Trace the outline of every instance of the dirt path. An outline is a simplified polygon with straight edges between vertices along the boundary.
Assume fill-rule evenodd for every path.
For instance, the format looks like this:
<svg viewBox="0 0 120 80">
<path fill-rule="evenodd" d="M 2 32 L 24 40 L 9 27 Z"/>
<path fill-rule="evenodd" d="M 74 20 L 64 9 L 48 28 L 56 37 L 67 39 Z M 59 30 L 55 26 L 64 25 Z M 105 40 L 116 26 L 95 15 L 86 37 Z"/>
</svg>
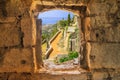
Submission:
<svg viewBox="0 0 120 80">
<path fill-rule="evenodd" d="M 44 65 L 45 69 L 49 70 L 50 71 L 62 71 L 67 70 L 65 71 L 73 70 L 77 70 L 78 68 L 78 67 L 75 63 L 76 60 L 77 60 L 78 63 L 78 60 L 79 59 L 73 60 L 67 62 L 63 64 L 58 65 L 60 64 L 55 64 L 53 60 L 54 60 L 55 57 L 59 54 L 68 54 L 67 49 L 66 51 L 68 41 L 69 33 L 66 37 L 64 41 L 64 39 L 62 39 L 62 35 L 63 31 L 61 31 L 51 44 L 51 45 L 53 49 L 53 50 L 50 55 L 49 58 L 50 59 L 44 60 Z"/>
<path fill-rule="evenodd" d="M 49 58 L 51 60 L 52 60 L 59 54 L 67 54 L 63 52 L 65 51 L 61 50 L 61 49 L 59 45 L 58 45 L 60 40 L 62 36 L 62 30 L 51 44 L 52 48 L 53 48 L 53 50 L 50 55 Z"/>
</svg>

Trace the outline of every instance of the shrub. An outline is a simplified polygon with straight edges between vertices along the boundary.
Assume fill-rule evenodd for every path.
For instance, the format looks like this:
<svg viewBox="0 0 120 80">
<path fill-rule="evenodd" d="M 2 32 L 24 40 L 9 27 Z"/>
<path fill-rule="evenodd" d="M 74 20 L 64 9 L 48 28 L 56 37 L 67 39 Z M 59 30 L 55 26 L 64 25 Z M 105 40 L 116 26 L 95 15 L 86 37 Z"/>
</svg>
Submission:
<svg viewBox="0 0 120 80">
<path fill-rule="evenodd" d="M 69 58 L 67 57 L 62 57 L 64 58 L 60 58 L 59 62 L 62 63 L 69 60 Z"/>
<path fill-rule="evenodd" d="M 66 56 L 68 57 L 64 56 L 59 59 L 60 64 L 61 63 L 62 63 L 73 59 L 78 57 L 78 52 L 73 51 L 75 52 L 71 52 Z"/>
<path fill-rule="evenodd" d="M 77 52 L 73 51 L 75 52 L 70 52 L 68 55 L 69 59 L 71 60 L 78 57 L 78 52 Z"/>
</svg>

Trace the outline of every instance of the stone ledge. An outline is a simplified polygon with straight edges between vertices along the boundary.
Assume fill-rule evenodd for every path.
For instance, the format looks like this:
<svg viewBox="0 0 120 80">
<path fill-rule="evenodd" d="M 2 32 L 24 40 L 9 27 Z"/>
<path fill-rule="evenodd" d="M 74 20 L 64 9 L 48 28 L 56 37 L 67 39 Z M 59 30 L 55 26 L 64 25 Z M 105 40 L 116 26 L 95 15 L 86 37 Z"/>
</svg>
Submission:
<svg viewBox="0 0 120 80">
<path fill-rule="evenodd" d="M 14 73 L 0 73 L 0 80 L 120 80 L 120 72 L 109 72 L 111 73 L 105 72 L 88 72 L 77 75 L 62 75 L 64 74 L 58 75 L 52 75 L 44 73 L 45 74 L 37 73 L 18 73 L 12 72 Z"/>
</svg>

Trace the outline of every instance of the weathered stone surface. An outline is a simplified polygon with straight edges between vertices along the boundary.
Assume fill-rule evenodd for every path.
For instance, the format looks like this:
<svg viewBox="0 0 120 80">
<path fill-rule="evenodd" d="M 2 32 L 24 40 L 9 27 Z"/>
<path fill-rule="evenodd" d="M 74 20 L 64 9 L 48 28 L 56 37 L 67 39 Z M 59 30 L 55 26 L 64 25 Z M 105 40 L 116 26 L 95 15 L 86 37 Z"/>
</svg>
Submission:
<svg viewBox="0 0 120 80">
<path fill-rule="evenodd" d="M 20 29 L 12 26 L 12 24 L 0 24 L 0 47 L 6 47 L 15 46 L 19 46 L 21 42 Z"/>
<path fill-rule="evenodd" d="M 97 2 L 93 4 L 89 7 L 90 11 L 90 14 L 93 14 L 95 16 L 91 16 L 91 23 L 90 23 L 92 28 L 100 28 L 112 26 L 116 27 L 117 25 L 117 21 L 116 18 L 117 20 L 117 15 L 118 13 L 117 12 L 119 11 L 117 6 L 116 7 L 117 3 L 116 5 L 116 1 L 112 0 L 108 1 L 107 0 L 105 1 L 103 0 L 103 2 L 99 0 L 96 0 Z"/>
<path fill-rule="evenodd" d="M 120 44 L 112 43 L 90 43 L 91 47 L 90 56 L 89 54 L 90 62 L 90 68 L 93 69 L 107 68 L 110 69 L 108 68 L 119 69 L 120 67 L 120 63 L 119 65 L 120 61 L 120 58 L 119 60 L 120 56 L 120 50 L 119 52 L 120 48 Z"/>
<path fill-rule="evenodd" d="M 35 45 L 36 55 L 37 65 L 38 69 L 42 67 L 43 66 L 42 55 L 42 46 L 41 48 L 42 42 L 41 38 L 42 34 L 41 36 L 42 32 L 42 23 L 41 19 L 37 19 L 36 24 L 37 25 L 36 30 L 36 47 Z"/>
<path fill-rule="evenodd" d="M 9 17 L 5 18 L 0 18 L 0 23 L 4 23 L 2 24 L 6 23 L 11 24 L 9 23 L 14 23 L 15 25 L 14 21 L 15 23 L 16 19 L 15 17 Z"/>
<path fill-rule="evenodd" d="M 17 1 L 16 0 L 12 0 L 4 1 L 6 0 L 1 0 L 0 3 L 0 14 L 1 16 L 0 17 L 9 17 L 7 16 L 11 17 L 15 17 L 16 16 L 17 17 L 19 15 L 23 15 L 23 13 L 27 11 L 27 10 L 30 6 L 32 2 L 32 0 L 23 0 L 25 1 L 21 0 Z"/>
<path fill-rule="evenodd" d="M 0 73 L 0 80 L 119 80 L 120 78 L 120 72 L 86 72 L 84 73 L 83 73 L 75 75 L 66 74 L 62 75 L 53 75 L 45 73 L 43 74 L 38 74 L 24 73 Z"/>
<path fill-rule="evenodd" d="M 120 40 L 120 26 L 118 27 L 114 27 L 102 28 L 92 29 L 90 32 L 89 39 L 87 40 L 94 42 L 116 42 L 117 43 L 118 42 L 119 44 Z"/>
<path fill-rule="evenodd" d="M 2 58 L 3 56 L 2 63 L 1 65 L 0 63 L 0 72 L 31 72 L 33 69 L 34 68 L 33 63 L 33 59 L 32 50 L 29 48 L 25 48 L 27 49 L 10 49 L 6 50 L 6 53 L 5 51 L 3 55 Z"/>
<path fill-rule="evenodd" d="M 31 26 L 32 23 L 29 17 L 27 18 L 23 18 L 21 21 L 21 29 L 24 35 L 23 38 L 23 43 L 24 47 L 27 47 L 32 46 L 32 24 Z"/>
<path fill-rule="evenodd" d="M 86 73 L 79 74 L 75 75 L 71 75 L 67 74 L 63 75 L 54 75 L 45 73 L 41 74 L 37 73 L 38 74 L 24 73 L 2 73 L 4 74 L 0 74 L 0 79 L 3 80 L 87 80 L 87 76 Z"/>
<path fill-rule="evenodd" d="M 120 80 L 120 73 L 115 71 L 119 71 L 120 67 L 120 59 L 119 61 L 120 55 L 120 4 L 120 0 L 65 0 L 14 0 L 0 0 L 0 72 L 3 72 L 0 75 L 0 80 L 53 80 L 92 80 L 90 79 L 97 80 Z M 59 9 L 57 8 L 67 10 L 77 14 L 80 17 L 82 17 L 81 21 L 83 25 L 81 25 L 82 32 L 83 30 L 82 37 L 84 39 L 83 35 L 85 35 L 85 40 L 81 41 L 85 43 L 81 50 L 85 50 L 83 52 L 85 60 L 83 64 L 87 65 L 87 67 L 89 63 L 91 69 L 96 70 L 102 70 L 103 72 L 96 72 L 77 75 L 61 75 L 39 74 L 33 74 L 33 75 L 29 73 L 3 73 L 4 72 L 32 72 L 34 67 L 33 68 L 33 64 L 37 66 L 39 65 L 39 66 L 43 65 L 42 63 L 41 54 L 40 56 L 41 50 L 39 49 L 40 43 L 40 30 L 36 30 L 36 24 L 34 20 L 34 16 L 37 11 L 47 11 L 53 9 Z M 85 25 L 84 19 L 84 17 L 90 18 L 90 24 L 88 20 Z M 105 70 L 112 69 L 113 71 L 114 72 L 105 71 L 104 73 L 104 68 Z M 33 60 L 33 54 L 32 49 L 34 49 L 34 59 L 36 59 L 36 61 Z M 78 7 L 82 4 L 84 8 L 82 8 Z M 85 45 L 88 40 L 89 45 Z M 80 14 L 86 12 L 87 9 L 87 14 Z M 32 47 L 34 48 L 27 48 L 29 47 L 33 46 Z M 32 21 L 32 18 L 34 22 L 30 22 Z M 38 41 L 35 39 L 38 38 Z M 35 32 L 38 31 L 38 33 Z M 32 5 L 30 4 L 33 3 Z"/>
<path fill-rule="evenodd" d="M 120 74 L 118 72 L 114 73 L 116 72 L 110 72 L 106 71 L 104 72 L 93 72 L 92 76 L 93 74 L 93 79 L 96 80 L 119 80 L 119 76 L 116 76 Z"/>
</svg>

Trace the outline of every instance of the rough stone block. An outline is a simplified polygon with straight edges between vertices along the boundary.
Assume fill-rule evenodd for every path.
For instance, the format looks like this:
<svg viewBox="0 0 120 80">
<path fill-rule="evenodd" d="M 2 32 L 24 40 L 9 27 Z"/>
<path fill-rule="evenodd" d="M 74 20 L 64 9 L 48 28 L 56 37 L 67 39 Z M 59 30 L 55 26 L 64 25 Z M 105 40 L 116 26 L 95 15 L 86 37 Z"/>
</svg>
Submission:
<svg viewBox="0 0 120 80">
<path fill-rule="evenodd" d="M 9 17 L 5 18 L 0 18 L 0 23 L 14 23 L 16 19 L 15 17 Z"/>
<path fill-rule="evenodd" d="M 32 71 L 34 67 L 33 66 L 33 58 L 32 49 L 27 48 L 25 49 L 14 49 L 6 50 L 6 53 L 5 51 L 3 55 L 2 58 L 3 56 L 2 63 L 1 65 L 0 63 L 0 72 L 31 72 Z"/>
<path fill-rule="evenodd" d="M 91 47 L 90 56 L 89 54 L 90 64 L 90 68 L 93 69 L 110 68 L 109 69 L 111 68 L 114 69 L 119 69 L 120 67 L 120 58 L 119 60 L 120 56 L 120 50 L 119 52 L 120 48 L 120 44 L 112 43 L 90 43 Z"/>
<path fill-rule="evenodd" d="M 24 32 L 23 43 L 24 47 L 27 47 L 32 45 L 32 23 L 30 19 L 31 18 L 23 18 L 21 21 L 21 27 L 23 34 Z"/>
<path fill-rule="evenodd" d="M 113 78 L 113 77 L 110 73 L 106 72 L 94 72 L 93 75 L 93 79 L 96 80 L 112 80 L 110 79 L 115 80 L 111 78 Z"/>
<path fill-rule="evenodd" d="M 104 27 L 109 26 L 107 25 L 112 23 L 114 24 L 115 21 L 116 23 L 115 19 L 117 16 L 116 12 L 119 11 L 117 6 L 115 5 L 117 5 L 116 2 L 117 1 L 111 0 L 107 1 L 103 0 L 96 0 L 94 4 L 90 5 L 89 10 L 90 8 L 90 14 L 94 14 L 97 16 L 91 17 L 91 23 L 90 23 L 92 27 L 96 28 L 100 27 Z"/>
<path fill-rule="evenodd" d="M 113 27 L 103 28 L 93 29 L 90 31 L 90 35 L 88 37 L 90 38 L 86 38 L 90 41 L 101 42 L 120 42 L 120 26 L 118 27 Z"/>
<path fill-rule="evenodd" d="M 5 47 L 16 46 L 20 45 L 20 41 L 21 41 L 20 37 L 20 33 L 19 28 L 14 27 L 10 24 L 0 24 L 0 47 Z"/>
</svg>

